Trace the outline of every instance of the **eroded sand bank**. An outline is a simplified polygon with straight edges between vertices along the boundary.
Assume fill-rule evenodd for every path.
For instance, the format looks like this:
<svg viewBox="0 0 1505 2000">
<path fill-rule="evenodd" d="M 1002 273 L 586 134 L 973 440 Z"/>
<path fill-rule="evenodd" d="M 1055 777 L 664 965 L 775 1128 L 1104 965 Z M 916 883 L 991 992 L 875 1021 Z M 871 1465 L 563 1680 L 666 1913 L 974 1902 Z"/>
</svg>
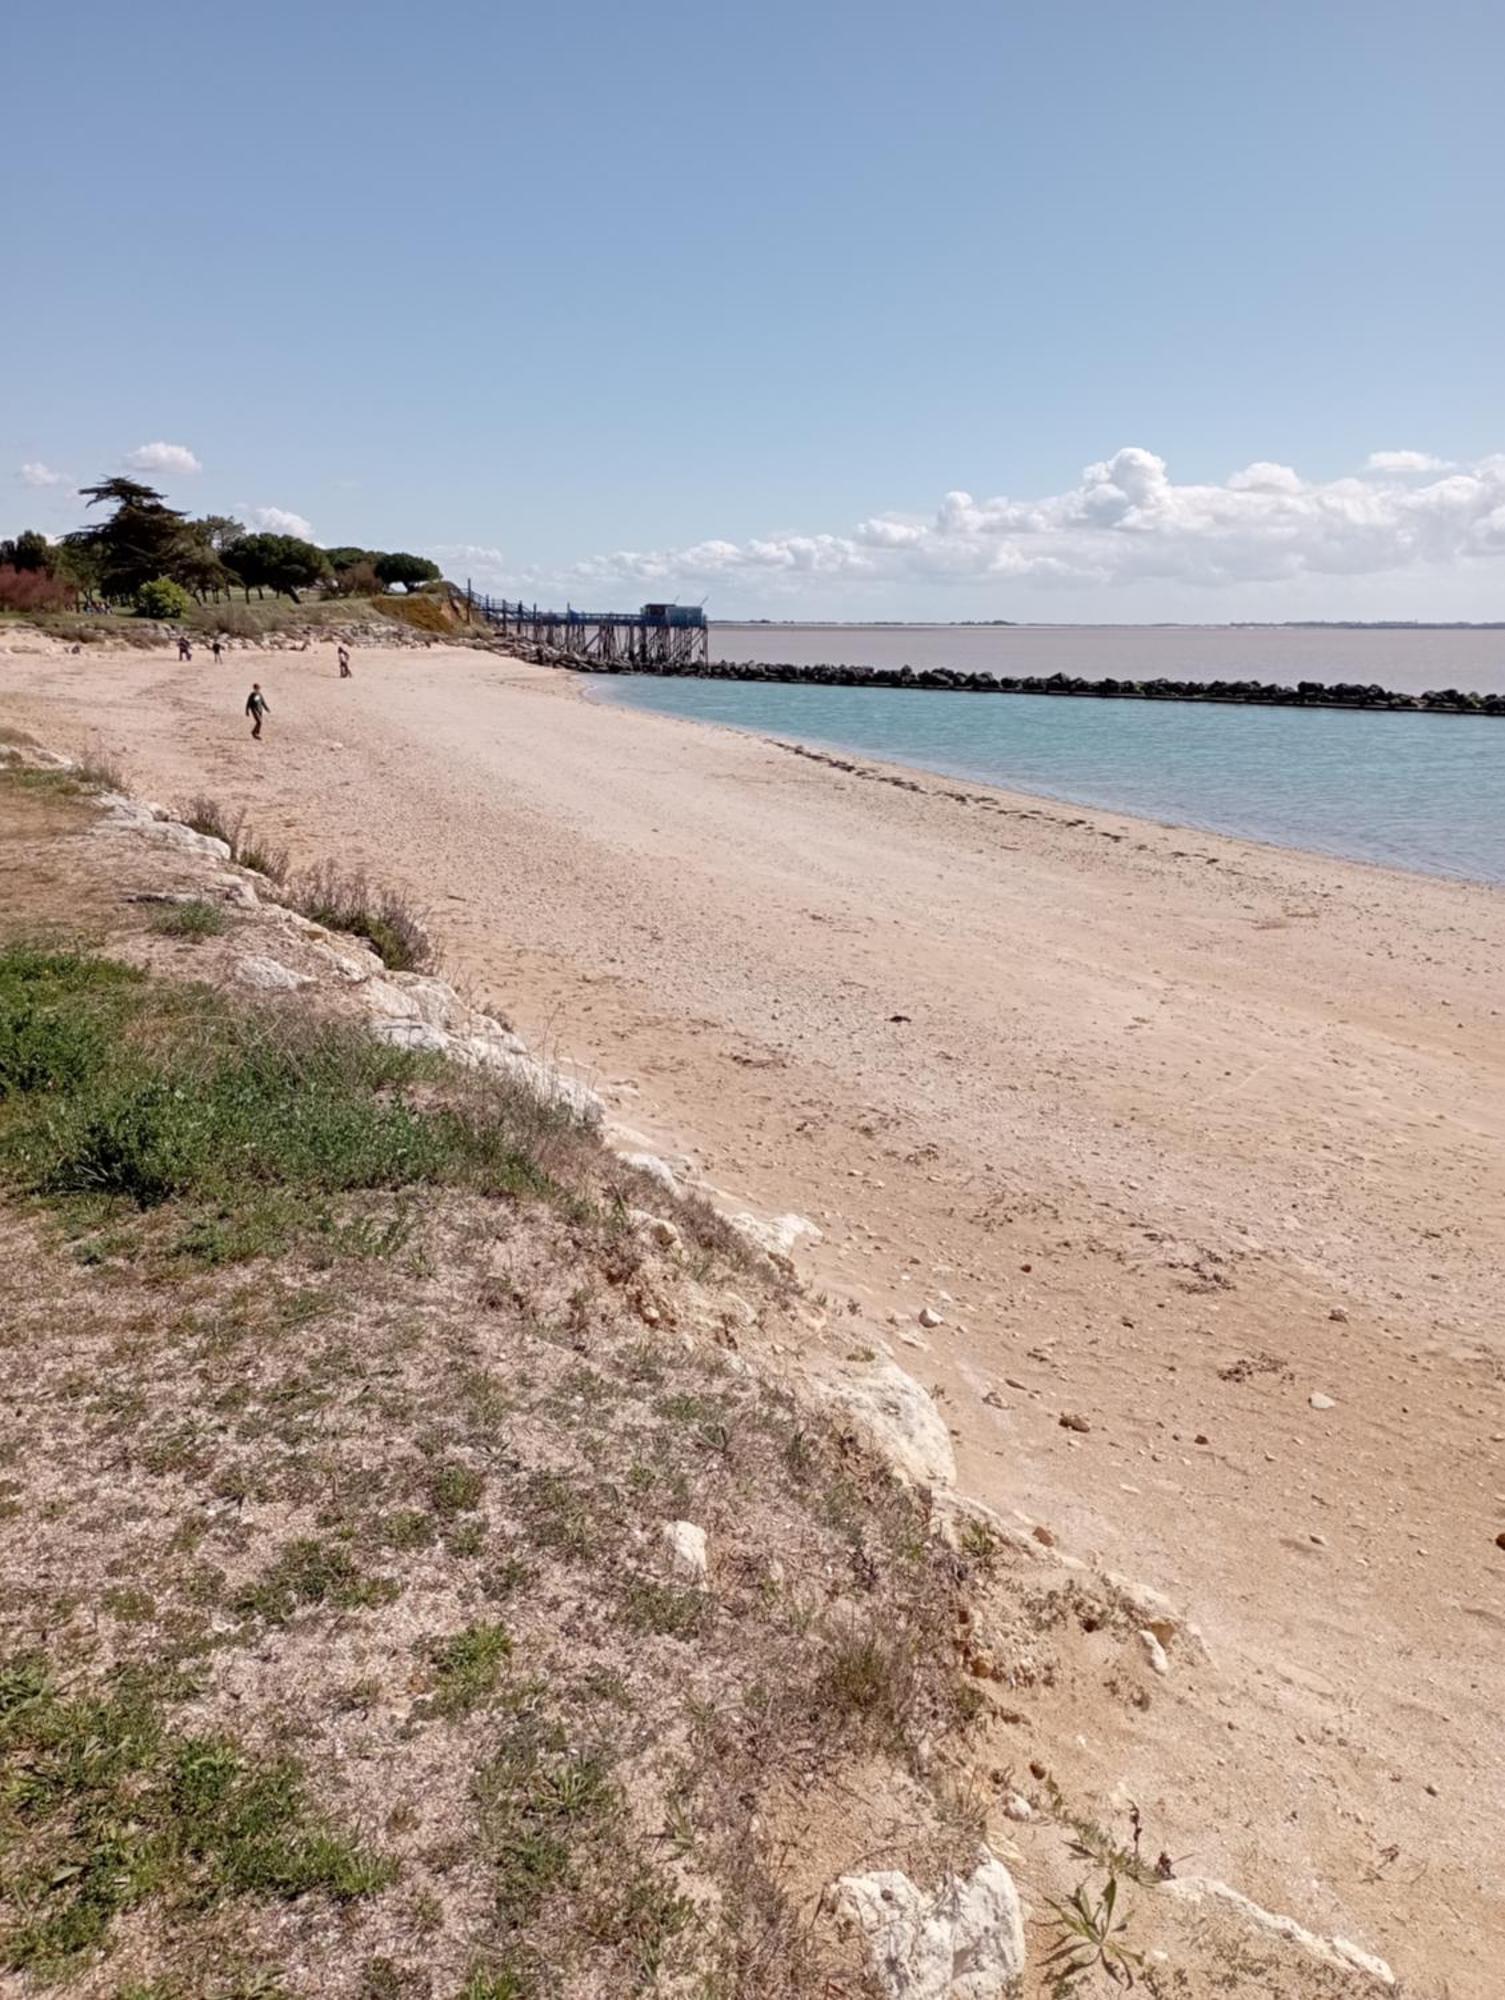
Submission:
<svg viewBox="0 0 1505 2000">
<path fill-rule="evenodd" d="M 117 752 L 139 789 L 174 803 L 203 790 L 239 807 L 306 861 L 331 856 L 409 885 L 428 903 L 455 974 L 583 1065 L 623 1121 L 765 1211 L 803 1211 L 825 1234 L 801 1261 L 941 1396 L 968 1490 L 1047 1529 L 1062 1547 L 1163 1589 L 1201 1624 L 1212 1665 L 1176 1668 L 1152 1710 L 1061 1717 L 1061 1771 L 1103 1801 L 1132 1796 L 1168 1852 L 1321 1930 L 1357 1937 L 1407 1975 L 1484 2000 L 1505 1916 L 1495 1857 L 1505 1793 L 1500 1651 L 1505 1629 L 1505 1278 L 1505 1063 L 1500 1010 L 1505 898 L 1497 891 L 1354 866 L 859 765 L 847 770 L 753 739 L 606 706 L 549 671 L 458 648 L 362 653 L 342 683 L 328 649 L 179 664 L 162 654 L 0 654 L 0 717 L 57 745 Z M 265 740 L 253 745 L 238 711 L 254 675 L 272 702 Z"/>
</svg>

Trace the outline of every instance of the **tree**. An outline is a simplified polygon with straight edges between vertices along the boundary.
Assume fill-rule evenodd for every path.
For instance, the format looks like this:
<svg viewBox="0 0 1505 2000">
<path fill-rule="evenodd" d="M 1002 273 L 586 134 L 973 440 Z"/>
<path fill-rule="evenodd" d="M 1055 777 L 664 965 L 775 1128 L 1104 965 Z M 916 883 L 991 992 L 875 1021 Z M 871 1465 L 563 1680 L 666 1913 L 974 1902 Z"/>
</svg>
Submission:
<svg viewBox="0 0 1505 2000">
<path fill-rule="evenodd" d="M 142 584 L 135 594 L 135 604 L 138 615 L 163 621 L 182 620 L 192 608 L 192 600 L 184 587 L 172 579 L 158 578 Z"/>
<path fill-rule="evenodd" d="M 376 555 L 374 564 L 377 575 L 387 587 L 400 583 L 409 588 L 428 582 L 441 580 L 441 571 L 438 565 L 430 560 L 406 552 L 399 551 Z"/>
<path fill-rule="evenodd" d="M 374 561 L 379 552 L 372 551 L 351 545 L 327 548 L 324 552 L 332 570 L 338 576 L 346 570 L 363 563 Z"/>
<path fill-rule="evenodd" d="M 13 538 L 0 541 L 0 566 L 24 572 L 33 572 L 49 575 L 53 574 L 56 563 L 56 551 L 45 535 L 36 530 L 25 530 Z"/>
<path fill-rule="evenodd" d="M 133 597 L 143 583 L 172 575 L 185 551 L 184 514 L 167 506 L 160 492 L 132 479 L 116 475 L 79 490 L 91 506 L 109 504 L 115 509 L 109 519 L 65 537 L 65 545 L 78 551 L 85 562 L 92 556 L 100 590 L 108 597 Z"/>
<path fill-rule="evenodd" d="M 227 563 L 227 555 L 246 534 L 244 525 L 231 517 L 211 515 L 187 521 L 184 530 L 184 547 L 174 567 L 173 577 L 200 598 L 233 588 L 236 579 Z"/>
<path fill-rule="evenodd" d="M 335 580 L 336 591 L 343 597 L 379 595 L 384 587 L 371 560 L 364 560 L 337 570 Z"/>
<path fill-rule="evenodd" d="M 297 590 L 316 583 L 329 572 L 324 552 L 311 543 L 296 537 L 269 533 L 248 534 L 233 543 L 227 552 L 227 566 L 245 588 L 248 601 L 251 588 L 269 588 L 298 602 Z"/>
</svg>

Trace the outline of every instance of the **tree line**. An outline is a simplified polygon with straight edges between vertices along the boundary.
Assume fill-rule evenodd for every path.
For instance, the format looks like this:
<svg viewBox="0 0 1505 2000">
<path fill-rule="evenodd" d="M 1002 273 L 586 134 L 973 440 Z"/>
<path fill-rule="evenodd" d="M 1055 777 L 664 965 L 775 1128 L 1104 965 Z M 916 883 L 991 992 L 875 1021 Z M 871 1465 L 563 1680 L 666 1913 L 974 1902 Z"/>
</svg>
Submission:
<svg viewBox="0 0 1505 2000">
<path fill-rule="evenodd" d="M 0 608 L 37 609 L 76 600 L 133 605 L 160 617 L 239 591 L 287 595 L 296 602 L 301 589 L 320 588 L 338 595 L 372 594 L 399 583 L 410 589 L 441 579 L 438 564 L 409 552 L 371 550 L 350 545 L 326 549 L 295 535 L 249 530 L 244 523 L 222 514 L 193 518 L 169 505 L 158 490 L 122 475 L 79 489 L 89 506 L 110 509 L 104 517 L 53 542 L 33 529 L 0 542 Z"/>
</svg>

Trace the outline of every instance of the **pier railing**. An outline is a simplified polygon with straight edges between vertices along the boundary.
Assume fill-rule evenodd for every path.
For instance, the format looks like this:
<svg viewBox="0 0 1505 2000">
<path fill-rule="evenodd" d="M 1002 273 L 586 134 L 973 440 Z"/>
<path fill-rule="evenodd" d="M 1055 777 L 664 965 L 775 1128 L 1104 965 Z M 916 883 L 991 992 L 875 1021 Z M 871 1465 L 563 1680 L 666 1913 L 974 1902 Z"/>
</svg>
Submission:
<svg viewBox="0 0 1505 2000">
<path fill-rule="evenodd" d="M 707 665 L 709 628 L 699 608 L 674 605 L 646 605 L 638 612 L 592 611 L 568 607 L 561 611 L 476 593 L 467 582 L 465 597 L 468 618 L 487 622 L 499 632 L 601 668 L 690 669 Z"/>
</svg>

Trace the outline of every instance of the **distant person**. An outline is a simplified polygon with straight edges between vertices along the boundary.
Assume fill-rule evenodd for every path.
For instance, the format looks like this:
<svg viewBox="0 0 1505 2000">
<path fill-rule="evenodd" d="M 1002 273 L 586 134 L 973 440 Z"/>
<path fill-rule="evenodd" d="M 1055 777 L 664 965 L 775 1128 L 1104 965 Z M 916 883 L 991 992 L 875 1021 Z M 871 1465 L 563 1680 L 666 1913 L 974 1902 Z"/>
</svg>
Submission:
<svg viewBox="0 0 1505 2000">
<path fill-rule="evenodd" d="M 192 661 L 192 649 L 190 641 L 186 635 L 180 635 L 178 639 L 178 654 L 180 661 Z"/>
<path fill-rule="evenodd" d="M 342 642 L 337 649 L 337 655 L 339 670 L 339 678 L 351 678 L 350 657 L 348 649 Z"/>
<path fill-rule="evenodd" d="M 215 635 L 211 648 L 213 660 L 216 665 L 221 664 L 223 649 L 221 639 Z"/>
<path fill-rule="evenodd" d="M 252 737 L 259 740 L 262 735 L 262 725 L 264 716 L 270 710 L 259 684 L 254 682 L 245 706 L 245 713 L 252 718 Z"/>
</svg>

